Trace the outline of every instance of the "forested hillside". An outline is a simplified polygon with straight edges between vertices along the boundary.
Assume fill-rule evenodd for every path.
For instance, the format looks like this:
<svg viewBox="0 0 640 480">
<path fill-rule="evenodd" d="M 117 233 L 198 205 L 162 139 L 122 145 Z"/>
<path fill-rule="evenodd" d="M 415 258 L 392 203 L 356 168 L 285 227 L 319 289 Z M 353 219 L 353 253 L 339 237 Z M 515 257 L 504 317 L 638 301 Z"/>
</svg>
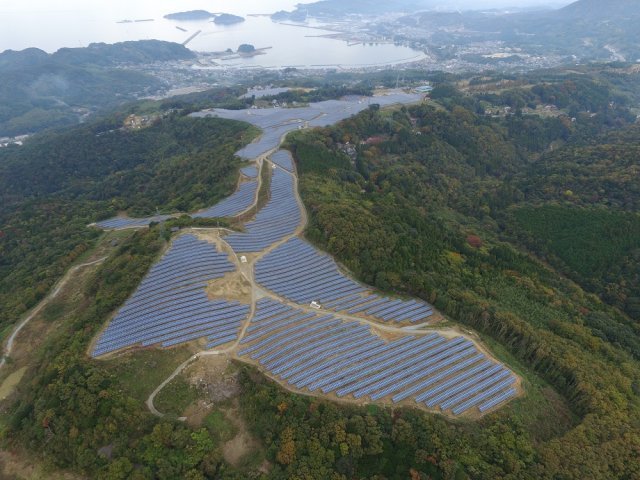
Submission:
<svg viewBox="0 0 640 480">
<path fill-rule="evenodd" d="M 544 164 L 573 169 L 574 176 L 596 181 L 590 174 L 596 159 L 576 161 L 573 153 L 584 140 L 584 130 L 608 128 L 591 123 L 563 124 L 561 120 L 515 116 L 503 118 L 480 117 L 464 106 L 474 106 L 474 99 L 445 97 L 446 110 L 430 105 L 399 109 L 391 113 L 371 110 L 324 132 L 299 133 L 289 141 L 301 171 L 301 191 L 312 218 L 307 236 L 341 260 L 363 280 L 386 290 L 417 295 L 431 302 L 450 317 L 480 331 L 506 347 L 509 352 L 550 383 L 568 400 L 580 424 L 552 438 L 536 439 L 536 425 L 527 425 L 512 453 L 520 460 L 518 474 L 506 463 L 494 472 L 470 462 L 463 469 L 474 478 L 631 478 L 638 473 L 638 436 L 625 434 L 638 429 L 640 382 L 640 324 L 607 303 L 611 299 L 598 280 L 606 263 L 612 272 L 604 277 L 631 296 L 638 279 L 638 214 L 624 211 L 638 201 L 636 190 L 626 188 L 634 143 L 618 145 L 625 155 L 595 155 L 607 164 L 608 177 L 618 179 L 600 184 L 600 196 L 588 195 L 571 176 L 554 175 Z M 556 266 L 602 296 L 601 301 L 524 251 L 531 245 L 535 253 L 548 252 Z M 359 145 L 356 159 L 344 155 L 342 145 L 346 141 Z M 533 128 L 542 144 L 522 142 L 523 134 Z M 635 315 L 635 300 L 610 303 Z M 548 144 L 560 140 L 568 146 L 546 155 Z M 636 127 L 619 134 L 626 139 Z M 511 421 L 524 421 L 512 411 Z"/>
<path fill-rule="evenodd" d="M 456 421 L 415 410 L 349 405 L 288 393 L 248 366 L 235 366 L 240 388 L 234 397 L 215 407 L 196 425 L 151 416 L 143 401 L 192 352 L 187 349 L 135 351 L 105 362 L 89 358 L 86 349 L 108 317 L 128 298 L 165 244 L 170 232 L 161 225 L 121 238 L 115 253 L 82 284 L 71 301 L 43 314 L 54 327 L 31 354 L 32 361 L 14 396 L 1 405 L 0 438 L 3 448 L 29 451 L 44 465 L 99 479 L 406 479 L 610 480 L 640 477 L 640 328 L 632 299 L 638 273 L 638 194 L 633 178 L 637 130 L 624 103 L 611 105 L 614 92 L 590 81 L 573 86 L 542 81 L 537 87 L 496 94 L 466 95 L 451 85 L 438 85 L 435 102 L 384 111 L 374 107 L 332 128 L 296 132 L 287 139 L 297 163 L 301 193 L 311 219 L 306 237 L 332 254 L 362 280 L 383 290 L 420 297 L 434 304 L 451 321 L 478 331 L 484 344 L 523 379 L 526 395 L 478 421 Z M 32 140 L 23 147 L 0 150 L 0 317 L 14 320 L 41 297 L 68 266 L 95 246 L 98 233 L 84 227 L 91 221 L 125 210 L 134 213 L 193 209 L 212 203 L 232 190 L 239 164 L 231 154 L 256 134 L 249 126 L 215 119 L 195 120 L 171 114 L 144 131 L 124 131 L 112 120 Z M 249 453 L 235 466 L 225 458 L 227 442 L 235 426 L 222 412 L 231 408 L 246 423 Z M 208 397 L 185 382 L 177 382 L 157 401 L 174 414 Z M 168 101 L 164 107 L 190 110 L 220 100 L 216 92 Z M 530 115 L 520 111 L 563 96 L 559 115 Z M 513 103 L 513 114 L 488 115 L 486 111 Z M 594 185 L 594 171 L 607 177 Z"/>
<path fill-rule="evenodd" d="M 243 124 L 214 119 L 198 120 L 173 115 L 159 120 L 151 127 L 136 131 L 113 129 L 113 122 L 109 121 L 37 137 L 20 147 L 0 149 L 0 317 L 0 331 L 15 323 L 20 315 L 37 303 L 61 274 L 90 247 L 99 234 L 97 230 L 86 228 L 89 223 L 124 212 L 134 215 L 194 211 L 214 204 L 235 190 L 240 163 L 232 153 L 253 138 L 255 130 Z"/>
<path fill-rule="evenodd" d="M 47 128 L 78 124 L 81 115 L 101 109 L 112 108 L 126 100 L 132 100 L 137 95 L 154 92 L 165 86 L 158 79 L 130 68 L 117 68 L 124 65 L 133 66 L 145 63 L 194 58 L 193 52 L 178 44 L 152 40 L 136 42 L 123 42 L 112 45 L 102 44 L 93 44 L 85 48 L 64 48 L 53 54 L 33 48 L 17 52 L 9 50 L 0 53 L 0 137 L 33 133 Z"/>
</svg>

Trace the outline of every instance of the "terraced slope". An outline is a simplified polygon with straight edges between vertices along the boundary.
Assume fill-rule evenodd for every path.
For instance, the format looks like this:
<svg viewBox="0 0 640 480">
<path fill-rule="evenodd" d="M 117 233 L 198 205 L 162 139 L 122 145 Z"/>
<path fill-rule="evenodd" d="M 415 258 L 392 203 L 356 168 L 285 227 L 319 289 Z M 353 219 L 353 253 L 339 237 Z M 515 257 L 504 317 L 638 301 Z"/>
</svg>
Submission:
<svg viewBox="0 0 640 480">
<path fill-rule="evenodd" d="M 469 340 L 461 336 L 448 338 L 438 333 L 417 336 L 405 335 L 393 341 L 387 341 L 375 334 L 370 326 L 320 313 L 310 313 L 287 306 L 275 300 L 264 298 L 257 302 L 257 310 L 243 339 L 238 355 L 247 361 L 256 362 L 270 375 L 298 390 L 358 400 L 367 398 L 371 401 L 383 401 L 388 403 L 419 404 L 457 415 L 464 413 L 475 407 L 484 412 L 516 395 L 516 377 L 505 367 L 488 358 Z"/>
</svg>

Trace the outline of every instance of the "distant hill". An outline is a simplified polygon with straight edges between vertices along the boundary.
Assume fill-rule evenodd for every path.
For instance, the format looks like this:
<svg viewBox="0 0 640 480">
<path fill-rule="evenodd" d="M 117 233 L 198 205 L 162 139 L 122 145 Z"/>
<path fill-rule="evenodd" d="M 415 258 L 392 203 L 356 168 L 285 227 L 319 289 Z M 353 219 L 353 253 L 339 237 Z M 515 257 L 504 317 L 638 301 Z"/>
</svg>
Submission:
<svg viewBox="0 0 640 480">
<path fill-rule="evenodd" d="M 33 48 L 20 51 L 8 50 L 0 54 L 0 136 L 10 136 L 35 132 L 46 128 L 78 123 L 79 116 L 130 99 L 145 91 L 152 92 L 162 88 L 163 84 L 155 78 L 131 69 L 119 68 L 123 65 L 131 66 L 160 61 L 191 59 L 196 55 L 182 45 L 154 40 L 124 42 L 111 45 L 103 44 L 93 44 L 85 48 L 64 48 L 52 54 Z"/>
<path fill-rule="evenodd" d="M 215 15 L 212 13 L 205 10 L 194 10 L 190 11 L 180 12 L 169 14 L 164 16 L 165 19 L 180 21 L 184 21 L 207 20 L 213 18 Z"/>
<path fill-rule="evenodd" d="M 130 41 L 113 44 L 94 43 L 85 48 L 63 48 L 53 54 L 53 59 L 72 64 L 90 64 L 108 66 L 123 63 L 131 63 L 136 64 L 163 61 L 187 59 L 194 58 L 195 54 L 181 44 L 156 40 L 146 40 L 142 41 Z"/>
<path fill-rule="evenodd" d="M 244 22 L 245 20 L 243 17 L 230 14 L 223 13 L 223 14 L 218 15 L 214 18 L 213 23 L 220 25 L 230 25 Z"/>
<path fill-rule="evenodd" d="M 552 55 L 566 56 L 569 61 L 635 61 L 640 58 L 640 2 L 633 0 L 612 0 L 605 2 L 597 0 L 580 0 L 560 9 L 509 13 L 473 11 L 446 13 L 438 11 L 428 11 L 411 14 L 397 20 L 404 25 L 425 30 L 425 39 L 429 39 L 436 45 L 448 45 L 463 46 L 478 42 L 495 41 L 519 48 L 528 53 L 539 56 Z M 393 25 L 388 31 L 393 32 Z"/>
<path fill-rule="evenodd" d="M 509 27 L 531 34 L 530 42 L 551 46 L 559 51 L 574 54 L 580 58 L 610 60 L 612 59 L 634 61 L 640 57 L 640 29 L 638 25 L 640 18 L 640 2 L 633 0 L 609 0 L 602 2 L 595 0 L 579 0 L 559 10 L 533 15 L 529 17 L 525 14 L 515 15 L 509 21 Z"/>
<path fill-rule="evenodd" d="M 597 0 L 579 0 L 559 10 L 558 15 L 570 18 L 591 19 L 598 21 L 615 16 L 622 17 L 636 16 L 640 15 L 640 3 L 636 0 L 608 0 L 604 2 Z"/>
<path fill-rule="evenodd" d="M 279 11 L 271 17 L 277 21 L 287 20 L 296 21 L 303 21 L 307 16 L 316 17 L 330 17 L 348 14 L 380 14 L 390 12 L 414 12 L 420 10 L 427 10 L 448 5 L 445 0 L 390 0 L 383 2 L 372 2 L 368 0 L 324 0 L 309 4 L 300 4 L 295 11 L 291 12 Z"/>
</svg>

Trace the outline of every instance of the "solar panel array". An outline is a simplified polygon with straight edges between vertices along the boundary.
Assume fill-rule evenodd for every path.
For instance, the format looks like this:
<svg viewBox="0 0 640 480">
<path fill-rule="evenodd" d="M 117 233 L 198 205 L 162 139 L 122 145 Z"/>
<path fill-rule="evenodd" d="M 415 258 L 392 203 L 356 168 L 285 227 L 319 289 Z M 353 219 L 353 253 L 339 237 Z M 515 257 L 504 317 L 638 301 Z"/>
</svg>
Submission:
<svg viewBox="0 0 640 480">
<path fill-rule="evenodd" d="M 171 218 L 171 215 L 159 215 L 151 217 L 141 218 L 116 217 L 102 221 L 96 222 L 96 226 L 105 230 L 112 229 L 141 228 L 148 226 L 154 222 L 163 222 Z"/>
<path fill-rule="evenodd" d="M 234 217 L 248 210 L 254 203 L 256 199 L 258 182 L 255 180 L 240 184 L 239 188 L 231 195 L 212 207 L 191 215 L 194 218 L 211 218 Z M 141 228 L 149 225 L 154 222 L 163 222 L 173 217 L 171 215 L 160 215 L 152 217 L 140 218 L 117 217 L 96 223 L 97 227 L 104 229 Z M 253 166 L 242 168 L 242 173 L 248 177 L 252 178 L 256 178 L 258 173 L 257 167 Z"/>
<path fill-rule="evenodd" d="M 361 285 L 341 274 L 333 260 L 328 256 L 321 254 L 308 243 L 298 238 L 292 238 L 268 254 L 256 264 L 255 273 L 257 282 L 282 297 L 299 304 L 308 304 L 314 301 L 323 303 L 341 298 L 347 295 L 366 291 Z"/>
<path fill-rule="evenodd" d="M 307 106 L 298 108 L 276 108 L 237 110 L 214 109 L 191 113 L 192 117 L 201 117 L 216 116 L 223 118 L 248 122 L 262 129 L 264 134 L 257 141 L 238 151 L 236 155 L 246 159 L 254 159 L 279 146 L 281 137 L 287 133 L 307 124 L 312 127 L 319 127 L 328 126 L 350 117 L 366 109 L 372 104 L 377 104 L 385 106 L 401 103 L 408 103 L 420 101 L 423 96 L 416 94 L 409 94 L 402 92 L 394 92 L 387 95 L 368 97 L 349 96 L 339 100 L 330 100 L 311 104 Z"/>
<path fill-rule="evenodd" d="M 263 133 L 257 140 L 238 151 L 236 155 L 244 159 L 250 160 L 255 159 L 278 147 L 282 141 L 282 137 L 288 133 L 299 128 L 302 124 L 302 122 L 296 122 L 295 124 L 266 127 L 262 127 Z M 242 119 L 246 121 L 251 121 L 248 119 Z"/>
<path fill-rule="evenodd" d="M 239 355 L 257 362 L 270 374 L 298 389 L 356 399 L 386 400 L 396 403 L 407 400 L 459 415 L 476 408 L 484 412 L 514 396 L 516 378 L 507 368 L 490 360 L 464 337 L 446 338 L 436 333 L 418 336 L 406 336 L 388 343 L 372 333 L 368 326 L 359 323 L 339 320 L 332 315 L 305 312 L 265 297 L 258 301 L 256 313 L 240 345 Z"/>
<path fill-rule="evenodd" d="M 169 250 L 157 264 L 153 266 L 136 291 L 120 310 L 100 337 L 93 351 L 93 357 L 134 345 L 149 346 L 159 344 L 166 347 L 206 337 L 210 347 L 236 340 L 241 323 L 248 315 L 250 310 L 248 305 L 220 300 L 210 301 L 204 289 L 209 281 L 221 277 L 235 269 L 225 253 L 218 253 L 215 246 L 192 235 L 184 235 L 177 238 Z"/>
<path fill-rule="evenodd" d="M 433 314 L 433 310 L 432 306 L 423 301 L 413 299 L 409 300 L 396 299 L 372 294 L 366 294 L 364 295 L 351 295 L 323 305 L 327 309 L 349 315 L 365 316 L 370 317 L 387 322 L 394 322 L 423 323 L 429 319 Z"/>
<path fill-rule="evenodd" d="M 292 238 L 257 262 L 255 272 L 257 282 L 278 295 L 298 304 L 308 305 L 312 302 L 317 302 L 325 309 L 329 309 L 346 314 L 372 317 L 378 320 L 415 323 L 427 320 L 433 313 L 432 307 L 424 302 L 416 300 L 405 300 L 382 297 L 371 293 L 358 283 L 342 274 L 332 258 L 319 252 L 308 243 L 298 238 Z"/>
<path fill-rule="evenodd" d="M 470 411 L 486 412 L 514 397 L 516 378 L 507 368 L 490 360 L 464 337 L 448 339 L 438 333 L 407 335 L 392 341 L 385 341 L 360 322 L 336 318 L 329 310 L 348 316 L 372 317 L 384 321 L 414 323 L 426 321 L 433 313 L 432 307 L 423 301 L 394 299 L 377 295 L 341 273 L 335 262 L 299 238 L 292 238 L 259 261 L 255 269 L 257 281 L 276 294 L 298 304 L 320 303 L 324 312 L 303 310 L 266 298 L 258 301 L 256 312 L 240 345 L 239 355 L 256 361 L 271 374 L 299 389 L 357 399 L 384 400 L 395 403 L 408 401 L 460 415 Z M 206 337 L 211 348 L 237 340 L 241 322 L 249 316 L 250 307 L 240 303 L 208 299 L 204 289 L 207 282 L 235 269 L 226 256 L 217 252 L 215 246 L 192 235 L 178 237 L 161 262 L 157 263 L 100 337 L 92 354 L 96 356 L 134 345 L 161 345 L 165 347 Z M 342 100 L 323 102 L 299 109 L 272 109 L 241 111 L 214 110 L 215 115 L 251 122 L 263 129 L 263 137 L 240 151 L 237 155 L 253 159 L 277 147 L 283 135 L 307 122 L 310 126 L 325 126 L 335 123 L 377 103 L 381 105 L 418 100 L 419 96 L 395 94 L 376 98 L 349 97 Z M 292 158 L 289 152 L 281 150 L 270 157 L 276 167 L 271 183 L 270 200 L 246 226 L 246 232 L 230 234 L 226 239 L 237 253 L 259 252 L 296 231 L 301 221 L 301 212 L 295 196 Z M 242 183 L 234 195 L 194 217 L 236 216 L 249 208 L 256 198 L 257 181 Z M 112 219 L 98 224 L 104 228 L 129 228 L 165 220 L 170 216 L 160 216 L 147 219 Z M 258 169 L 252 165 L 240 170 L 245 177 L 257 179 Z M 193 116 L 207 116 L 211 112 L 201 112 Z"/>
<path fill-rule="evenodd" d="M 256 178 L 258 175 L 258 167 L 255 165 L 250 165 L 242 168 L 241 171 L 242 174 L 249 178 Z"/>
<path fill-rule="evenodd" d="M 294 172 L 294 164 L 293 159 L 291 153 L 287 150 L 279 150 L 272 155 L 270 159 L 271 161 L 280 167 L 285 169 L 290 172 Z"/>
<path fill-rule="evenodd" d="M 256 199 L 258 183 L 257 181 L 249 181 L 251 182 L 242 183 L 236 191 L 231 196 L 224 199 L 214 206 L 205 210 L 192 215 L 193 218 L 210 218 L 233 217 L 238 215 L 249 209 L 254 203 Z"/>
<path fill-rule="evenodd" d="M 276 168 L 273 173 L 270 187 L 271 197 L 268 202 L 257 214 L 255 219 L 245 225 L 246 233 L 235 233 L 227 236 L 226 240 L 236 253 L 259 252 L 287 236 L 293 234 L 301 223 L 301 213 L 294 194 L 294 180 L 292 176 L 280 168 Z"/>
<path fill-rule="evenodd" d="M 339 100 L 330 100 L 299 108 L 279 108 L 235 110 L 214 109 L 191 114 L 191 116 L 201 118 L 214 115 L 223 118 L 244 121 L 259 127 L 263 130 L 262 136 L 236 153 L 240 158 L 253 160 L 278 147 L 284 135 L 306 124 L 313 127 L 331 125 L 347 118 L 367 108 L 372 102 L 382 106 L 419 101 L 422 97 L 420 95 L 397 92 L 392 94 L 376 97 L 362 97 L 352 96 Z M 222 202 L 231 202 L 222 206 L 218 205 L 193 216 L 209 218 L 239 215 L 251 205 L 238 210 L 248 198 L 247 191 L 238 192 Z M 139 228 L 147 226 L 153 222 L 161 222 L 171 218 L 168 214 L 153 217 L 137 219 L 118 217 L 95 223 L 101 229 Z M 239 207 L 227 209 L 227 205 L 233 205 L 236 200 L 240 201 Z M 283 164 L 281 167 L 293 172 L 293 168 Z M 236 199 L 232 200 L 235 195 L 239 195 Z M 274 159 L 275 164 L 280 160 Z"/>
</svg>

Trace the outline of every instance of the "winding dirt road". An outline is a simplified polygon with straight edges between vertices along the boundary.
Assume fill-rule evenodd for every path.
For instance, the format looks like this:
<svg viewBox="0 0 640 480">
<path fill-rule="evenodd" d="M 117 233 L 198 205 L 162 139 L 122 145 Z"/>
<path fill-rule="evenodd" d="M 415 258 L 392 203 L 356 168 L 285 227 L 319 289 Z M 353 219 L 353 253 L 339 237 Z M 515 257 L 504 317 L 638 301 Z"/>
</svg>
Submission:
<svg viewBox="0 0 640 480">
<path fill-rule="evenodd" d="M 89 262 L 75 266 L 69 269 L 62 279 L 55 285 L 53 290 L 34 308 L 30 311 L 26 317 L 16 326 L 6 342 L 2 358 L 0 360 L 0 369 L 6 364 L 8 356 L 10 357 L 16 338 L 20 332 L 36 315 L 40 313 L 45 306 L 52 300 L 56 298 L 62 289 L 68 282 L 76 271 L 82 268 L 100 263 L 106 260 L 107 256 L 102 258 Z"/>
</svg>

